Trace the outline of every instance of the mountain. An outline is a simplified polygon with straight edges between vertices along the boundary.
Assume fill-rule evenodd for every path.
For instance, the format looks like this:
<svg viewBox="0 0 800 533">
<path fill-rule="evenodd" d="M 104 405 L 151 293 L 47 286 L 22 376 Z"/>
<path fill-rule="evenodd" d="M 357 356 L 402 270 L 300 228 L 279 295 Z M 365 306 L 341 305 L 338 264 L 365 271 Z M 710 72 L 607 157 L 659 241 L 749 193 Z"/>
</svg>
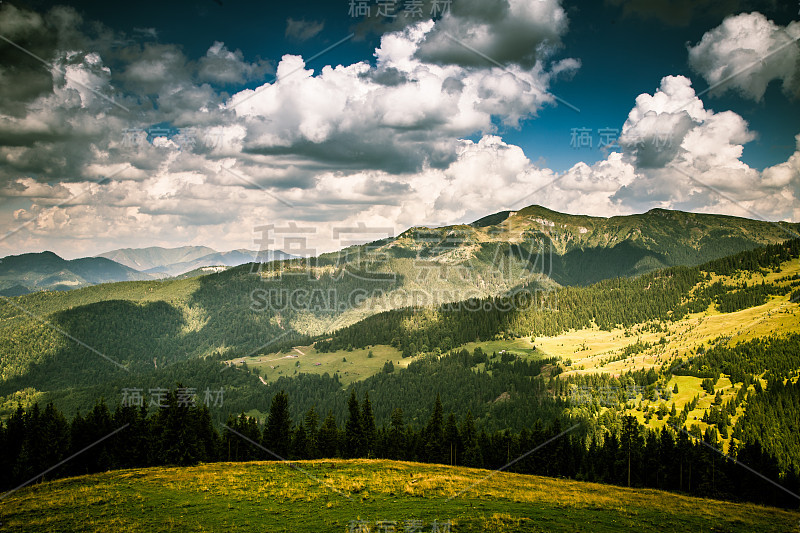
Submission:
<svg viewBox="0 0 800 533">
<path fill-rule="evenodd" d="M 636 275 L 675 265 L 697 265 L 707 261 L 799 236 L 800 224 L 794 223 L 761 221 L 729 216 L 654 209 L 642 214 L 605 218 L 560 213 L 535 205 L 516 211 L 508 211 L 490 215 L 458 229 L 486 248 L 488 242 L 502 241 L 540 249 L 548 256 L 547 273 L 561 285 L 583 285 L 609 278 Z M 426 234 L 443 232 L 425 229 Z M 442 228 L 447 233 L 451 228 Z"/>
<path fill-rule="evenodd" d="M 609 323 L 622 313 L 622 323 L 667 318 L 677 311 L 684 293 L 696 283 L 698 274 L 674 276 L 676 282 L 655 292 L 641 274 L 665 265 L 691 265 L 737 251 L 753 249 L 765 243 L 784 241 L 798 224 L 770 223 L 739 218 L 658 210 L 628 217 L 601 218 L 564 215 L 535 206 L 469 224 L 436 228 L 412 228 L 396 237 L 351 247 L 314 258 L 291 259 L 264 264 L 247 264 L 191 278 L 106 284 L 61 293 L 44 292 L 0 302 L 0 338 L 10 341 L 0 343 L 0 397 L 30 388 L 41 391 L 72 390 L 72 401 L 78 402 L 77 389 L 125 375 L 96 352 L 133 371 L 163 370 L 182 362 L 209 357 L 230 359 L 313 343 L 315 336 L 337 332 L 329 349 L 363 347 L 366 338 L 375 338 L 375 343 L 392 344 L 411 355 L 439 348 L 443 351 L 466 342 L 534 330 L 546 333 Z M 520 289 L 549 291 L 573 284 L 558 297 L 577 311 L 572 315 L 542 313 L 502 316 L 489 312 L 442 316 L 429 312 L 442 303 L 493 298 Z M 410 307 L 428 307 L 427 313 L 391 313 L 383 324 L 382 311 Z M 64 336 L 34 320 L 28 313 L 46 320 L 72 337 Z M 651 309 L 639 309 L 641 293 L 650 295 Z M 348 330 L 342 329 L 374 315 L 378 318 Z M 610 279 L 602 284 L 578 290 L 598 279 Z M 79 339 L 97 352 L 70 340 Z"/>
<path fill-rule="evenodd" d="M 408 356 L 437 349 L 443 352 L 478 339 L 483 340 L 560 335 L 564 331 L 597 328 L 609 331 L 619 327 L 630 328 L 637 324 L 676 322 L 689 314 L 707 310 L 712 304 L 718 313 L 729 313 L 764 304 L 774 295 L 791 301 L 790 293 L 800 284 L 800 275 L 783 275 L 783 268 L 791 266 L 795 269 L 800 252 L 800 239 L 792 239 L 782 243 L 739 253 L 694 267 L 676 266 L 652 272 L 633 278 L 608 279 L 586 287 L 564 287 L 548 291 L 536 291 L 537 287 L 523 286 L 507 297 L 486 299 L 471 305 L 462 303 L 427 309 L 403 308 L 376 314 L 316 341 L 315 348 L 322 351 L 362 348 L 375 345 L 392 345 Z M 719 278 L 715 284 L 708 283 L 712 274 Z M 723 281 L 720 276 L 739 275 Z M 660 325 L 657 331 L 666 331 Z"/>
<path fill-rule="evenodd" d="M 4 296 L 15 296 L 44 289 L 63 291 L 103 283 L 152 279 L 150 276 L 105 258 L 84 258 L 72 260 L 65 260 L 52 252 L 46 251 L 39 253 L 33 253 L 11 256 L 0 259 L 0 287 Z"/>
<path fill-rule="evenodd" d="M 239 249 L 226 252 L 218 252 L 210 248 L 202 246 L 187 246 L 176 248 L 168 248 L 154 247 L 135 249 L 129 248 L 110 251 L 96 256 L 110 259 L 134 269 L 159 277 L 172 277 L 181 275 L 199 268 L 211 266 L 238 266 L 246 263 L 259 262 L 267 262 L 275 260 L 291 259 L 297 257 L 279 250 L 273 251 L 255 251 L 243 249 Z"/>
</svg>

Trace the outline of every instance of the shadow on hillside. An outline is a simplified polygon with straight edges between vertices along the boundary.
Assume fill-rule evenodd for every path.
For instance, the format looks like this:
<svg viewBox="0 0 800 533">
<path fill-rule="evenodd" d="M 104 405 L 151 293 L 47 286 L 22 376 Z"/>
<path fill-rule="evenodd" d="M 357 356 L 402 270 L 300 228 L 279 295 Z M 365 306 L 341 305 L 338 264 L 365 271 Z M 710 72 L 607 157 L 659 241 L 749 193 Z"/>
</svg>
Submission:
<svg viewBox="0 0 800 533">
<path fill-rule="evenodd" d="M 180 332 L 184 324 L 183 314 L 180 310 L 163 301 L 140 304 L 124 300 L 110 300 L 82 306 L 56 313 L 48 318 L 48 322 L 60 330 L 59 335 L 63 336 L 55 352 L 32 365 L 25 374 L 0 383 L 0 396 L 30 387 L 43 391 L 92 385 L 118 377 L 128 376 L 140 369 L 154 366 L 154 360 L 164 363 L 181 358 Z"/>
</svg>

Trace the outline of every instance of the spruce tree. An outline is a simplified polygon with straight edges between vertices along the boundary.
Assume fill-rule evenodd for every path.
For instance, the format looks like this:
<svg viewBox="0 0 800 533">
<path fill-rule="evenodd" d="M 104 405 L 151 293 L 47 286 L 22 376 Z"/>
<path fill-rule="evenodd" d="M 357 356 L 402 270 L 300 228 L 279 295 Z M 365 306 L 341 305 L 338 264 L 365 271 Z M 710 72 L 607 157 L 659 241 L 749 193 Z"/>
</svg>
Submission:
<svg viewBox="0 0 800 533">
<path fill-rule="evenodd" d="M 443 409 L 439 394 L 437 393 L 433 411 L 430 419 L 425 431 L 425 454 L 427 462 L 432 462 L 439 463 L 443 461 L 442 447 L 444 439 L 443 426 Z"/>
<path fill-rule="evenodd" d="M 444 429 L 444 437 L 445 451 L 447 454 L 447 464 L 455 465 L 458 464 L 459 456 L 461 452 L 461 440 L 457 426 L 455 415 L 450 411 Z"/>
<path fill-rule="evenodd" d="M 404 414 L 402 408 L 395 408 L 392 413 L 391 418 L 391 424 L 388 437 L 389 441 L 388 446 L 389 458 L 394 459 L 402 459 L 407 456 L 406 452 L 405 431 Z"/>
<path fill-rule="evenodd" d="M 314 406 L 312 406 L 305 415 L 304 423 L 307 434 L 307 440 L 305 453 L 305 457 L 312 459 L 317 458 L 319 451 L 318 447 L 319 431 L 319 420 Z"/>
</svg>

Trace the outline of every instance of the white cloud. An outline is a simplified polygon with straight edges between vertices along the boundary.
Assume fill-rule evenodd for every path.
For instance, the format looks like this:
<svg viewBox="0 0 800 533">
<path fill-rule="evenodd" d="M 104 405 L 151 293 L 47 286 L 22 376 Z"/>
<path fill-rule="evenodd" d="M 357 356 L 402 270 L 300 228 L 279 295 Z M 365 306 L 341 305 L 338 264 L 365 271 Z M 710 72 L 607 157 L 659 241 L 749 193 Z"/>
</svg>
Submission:
<svg viewBox="0 0 800 533">
<path fill-rule="evenodd" d="M 645 94 L 639 96 L 624 125 L 620 143 L 623 149 L 619 162 L 630 164 L 635 176 L 611 195 L 611 200 L 637 212 L 654 206 L 725 213 L 751 217 L 761 216 L 773 219 L 795 218 L 798 200 L 796 162 L 800 156 L 796 152 L 787 163 L 760 172 L 741 161 L 743 146 L 756 137 L 741 116 L 731 111 L 715 112 L 704 108 L 702 101 L 696 96 L 689 80 L 681 76 L 663 78 L 660 88 L 653 95 Z"/>
<path fill-rule="evenodd" d="M 754 12 L 728 17 L 716 28 L 704 34 L 700 42 L 689 49 L 689 64 L 712 86 L 720 84 L 716 92 L 734 89 L 744 95 L 757 101 L 762 99 L 768 84 L 773 80 L 781 80 L 785 92 L 798 91 L 800 86 L 800 46 L 796 43 L 800 37 L 800 22 L 794 21 L 784 27 L 776 24 L 760 13 Z"/>
<path fill-rule="evenodd" d="M 488 133 L 494 130 L 492 118 L 497 116 L 506 124 L 516 126 L 525 118 L 535 115 L 543 106 L 555 103 L 553 96 L 546 92 L 552 76 L 540 63 L 529 69 L 513 66 L 506 71 L 496 67 L 477 69 L 427 63 L 417 57 L 417 51 L 435 24 L 428 20 L 384 36 L 375 54 L 376 67 L 363 62 L 333 68 L 326 65 L 317 76 L 299 56 L 285 55 L 279 63 L 276 82 L 234 94 L 225 107 L 235 111 L 248 127 L 245 147 L 248 152 L 270 155 L 295 154 L 344 169 L 380 168 L 395 173 L 416 172 L 427 166 L 443 168 L 455 159 L 455 138 L 478 131 Z M 558 72 L 577 69 L 577 62 L 567 62 L 558 64 Z"/>
</svg>

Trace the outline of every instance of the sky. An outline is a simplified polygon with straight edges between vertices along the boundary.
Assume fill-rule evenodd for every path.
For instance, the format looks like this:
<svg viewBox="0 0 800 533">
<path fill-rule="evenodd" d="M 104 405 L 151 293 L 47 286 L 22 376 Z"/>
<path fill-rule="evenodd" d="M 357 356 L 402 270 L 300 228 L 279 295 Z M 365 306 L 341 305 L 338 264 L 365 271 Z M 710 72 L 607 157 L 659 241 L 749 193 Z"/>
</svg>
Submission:
<svg viewBox="0 0 800 533">
<path fill-rule="evenodd" d="M 154 2 L 147 0 L 133 3 L 75 2 L 68 4 L 2 1 L 0 14 L 0 256 L 49 250 L 69 259 L 126 247 L 204 245 L 220 250 L 269 248 L 307 256 L 398 234 L 411 227 L 467 223 L 491 213 L 535 204 L 566 213 L 613 217 L 660 208 L 800 222 L 800 5 L 794 0 L 340 0 L 277 3 L 222 0 Z"/>
</svg>

